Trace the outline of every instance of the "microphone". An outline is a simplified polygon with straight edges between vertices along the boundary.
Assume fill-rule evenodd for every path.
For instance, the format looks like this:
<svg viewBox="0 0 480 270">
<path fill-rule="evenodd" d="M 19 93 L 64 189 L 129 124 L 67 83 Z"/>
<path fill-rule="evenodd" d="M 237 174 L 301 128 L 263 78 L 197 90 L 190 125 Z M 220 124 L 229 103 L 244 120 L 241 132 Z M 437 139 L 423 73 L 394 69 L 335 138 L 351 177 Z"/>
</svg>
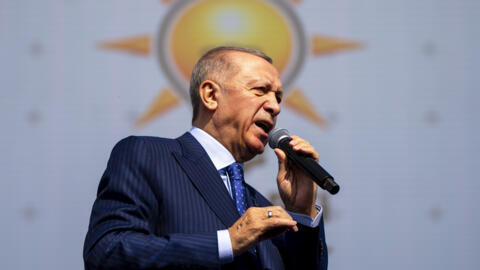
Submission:
<svg viewBox="0 0 480 270">
<path fill-rule="evenodd" d="M 287 129 L 274 129 L 269 135 L 269 145 L 272 149 L 279 148 L 285 152 L 288 158 L 301 168 L 304 172 L 308 174 L 315 183 L 319 185 L 322 189 L 326 190 L 333 195 L 337 193 L 340 189 L 339 185 L 335 182 L 333 177 L 325 170 L 313 159 L 300 154 L 295 152 L 289 144 L 290 140 L 290 136 Z"/>
</svg>

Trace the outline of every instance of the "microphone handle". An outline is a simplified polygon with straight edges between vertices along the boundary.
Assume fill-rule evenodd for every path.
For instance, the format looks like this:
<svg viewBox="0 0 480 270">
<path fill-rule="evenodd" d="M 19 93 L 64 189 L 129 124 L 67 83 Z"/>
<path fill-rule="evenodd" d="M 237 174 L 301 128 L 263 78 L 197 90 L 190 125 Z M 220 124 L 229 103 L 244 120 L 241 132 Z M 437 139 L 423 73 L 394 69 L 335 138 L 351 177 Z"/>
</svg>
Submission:
<svg viewBox="0 0 480 270">
<path fill-rule="evenodd" d="M 310 176 L 313 181 L 319 185 L 322 189 L 326 190 L 333 195 L 337 193 L 340 187 L 334 180 L 332 176 L 325 170 L 313 159 L 309 157 L 303 156 L 295 152 L 289 144 L 290 138 L 285 137 L 278 142 L 278 147 L 286 152 L 287 156 L 298 166 L 306 173 Z"/>
</svg>

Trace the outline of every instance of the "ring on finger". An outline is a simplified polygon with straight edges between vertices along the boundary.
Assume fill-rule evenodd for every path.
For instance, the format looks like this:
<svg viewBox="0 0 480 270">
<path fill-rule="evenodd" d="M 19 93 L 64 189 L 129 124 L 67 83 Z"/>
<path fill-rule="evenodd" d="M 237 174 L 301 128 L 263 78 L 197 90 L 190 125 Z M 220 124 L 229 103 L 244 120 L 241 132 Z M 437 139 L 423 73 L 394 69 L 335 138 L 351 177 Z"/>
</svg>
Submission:
<svg viewBox="0 0 480 270">
<path fill-rule="evenodd" d="M 267 213 L 267 217 L 270 218 L 273 216 L 273 212 L 270 210 L 268 210 Z"/>
</svg>

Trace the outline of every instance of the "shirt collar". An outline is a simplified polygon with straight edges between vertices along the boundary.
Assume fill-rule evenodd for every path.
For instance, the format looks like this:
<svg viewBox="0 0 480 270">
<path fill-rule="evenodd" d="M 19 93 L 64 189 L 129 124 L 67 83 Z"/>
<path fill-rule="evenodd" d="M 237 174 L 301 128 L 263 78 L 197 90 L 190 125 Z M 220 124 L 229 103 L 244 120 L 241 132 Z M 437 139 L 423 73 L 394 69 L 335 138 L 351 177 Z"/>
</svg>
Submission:
<svg viewBox="0 0 480 270">
<path fill-rule="evenodd" d="M 235 162 L 235 160 L 231 153 L 219 142 L 213 137 L 209 134 L 203 130 L 197 127 L 193 126 L 189 131 L 189 132 L 200 144 L 204 149 L 213 163 L 216 169 L 219 170 Z"/>
</svg>

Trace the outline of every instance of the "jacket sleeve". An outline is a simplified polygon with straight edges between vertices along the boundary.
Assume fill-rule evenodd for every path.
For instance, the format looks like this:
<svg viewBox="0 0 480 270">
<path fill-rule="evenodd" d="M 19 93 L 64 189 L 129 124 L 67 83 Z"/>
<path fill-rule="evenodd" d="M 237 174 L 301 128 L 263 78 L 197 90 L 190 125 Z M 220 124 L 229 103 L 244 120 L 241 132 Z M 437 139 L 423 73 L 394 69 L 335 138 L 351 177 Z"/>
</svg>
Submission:
<svg viewBox="0 0 480 270">
<path fill-rule="evenodd" d="M 318 227 L 312 228 L 298 224 L 299 230 L 298 232 L 288 232 L 272 240 L 277 247 L 278 247 L 284 261 L 286 269 L 306 269 L 327 270 L 328 266 L 328 253 L 325 238 L 323 216 Z"/>
<path fill-rule="evenodd" d="M 298 223 L 299 232 L 287 232 L 275 238 L 271 239 L 274 245 L 278 248 L 286 269 L 304 269 L 327 270 L 328 264 L 328 255 L 325 237 L 324 222 L 322 215 L 318 226 L 312 228 Z M 272 204 L 257 191 L 255 199 L 255 205 L 261 206 L 267 206 Z"/>
<path fill-rule="evenodd" d="M 214 267 L 220 265 L 218 254 L 218 243 L 216 231 L 196 234 L 180 234 L 156 235 L 155 230 L 155 225 L 159 216 L 159 201 L 152 189 L 151 179 L 148 168 L 153 168 L 154 164 L 149 153 L 148 142 L 135 137 L 128 137 L 117 144 L 112 151 L 106 170 L 100 182 L 96 199 L 92 210 L 89 227 L 85 241 L 83 256 L 86 269 L 146 269 L 171 267 L 178 268 L 198 266 Z"/>
<path fill-rule="evenodd" d="M 328 266 L 328 255 L 325 237 L 323 216 L 318 227 L 312 228 L 303 225 L 299 225 L 299 232 L 296 233 L 290 232 L 285 233 L 286 244 L 286 253 L 288 253 L 289 262 L 287 263 L 289 269 L 294 269 L 298 267 L 301 269 L 311 269 L 326 270 Z"/>
</svg>

